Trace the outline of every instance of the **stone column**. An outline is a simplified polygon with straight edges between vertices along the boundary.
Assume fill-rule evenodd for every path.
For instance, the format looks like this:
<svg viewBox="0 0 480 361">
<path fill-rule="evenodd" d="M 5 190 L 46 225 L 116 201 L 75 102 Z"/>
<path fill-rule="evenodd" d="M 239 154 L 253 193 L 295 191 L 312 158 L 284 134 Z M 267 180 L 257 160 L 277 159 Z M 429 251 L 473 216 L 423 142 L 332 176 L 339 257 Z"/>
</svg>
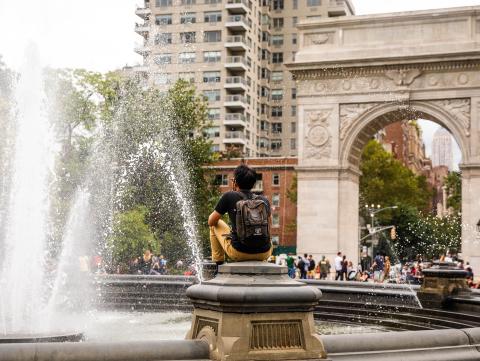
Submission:
<svg viewBox="0 0 480 361">
<path fill-rule="evenodd" d="M 334 167 L 298 167 L 298 202 L 297 221 L 297 253 L 312 253 L 317 259 L 324 254 L 332 262 L 338 251 L 343 253 L 356 264 L 359 255 L 358 236 L 358 207 L 359 197 L 358 182 L 359 174 L 353 170 Z"/>
<path fill-rule="evenodd" d="M 477 231 L 476 226 L 480 219 L 480 164 L 465 164 L 461 166 L 462 174 L 462 222 L 463 226 L 462 231 L 462 253 L 464 260 L 470 262 L 476 276 L 477 278 L 480 271 L 480 233 Z"/>
</svg>

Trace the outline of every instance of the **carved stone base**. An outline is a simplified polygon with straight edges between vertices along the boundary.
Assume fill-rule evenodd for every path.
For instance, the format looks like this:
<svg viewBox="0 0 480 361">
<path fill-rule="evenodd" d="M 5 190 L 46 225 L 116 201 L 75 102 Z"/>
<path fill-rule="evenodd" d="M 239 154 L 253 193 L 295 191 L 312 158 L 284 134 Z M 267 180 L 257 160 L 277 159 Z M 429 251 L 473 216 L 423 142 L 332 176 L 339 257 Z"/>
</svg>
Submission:
<svg viewBox="0 0 480 361">
<path fill-rule="evenodd" d="M 219 275 L 212 280 L 190 287 L 187 292 L 195 307 L 191 329 L 186 339 L 203 339 L 209 343 L 211 359 L 228 361 L 267 360 L 326 360 L 326 354 L 322 343 L 315 331 L 313 315 L 313 310 L 321 295 L 320 290 L 290 279 L 286 274 L 287 268 L 261 262 L 244 262 L 225 265 L 219 268 Z"/>
<path fill-rule="evenodd" d="M 421 289 L 416 293 L 423 307 L 432 308 L 448 308 L 450 296 L 458 295 L 458 294 L 471 292 L 466 283 L 466 271 L 458 269 L 455 264 L 445 263 L 436 263 L 432 268 L 423 270 L 424 280 Z"/>
</svg>

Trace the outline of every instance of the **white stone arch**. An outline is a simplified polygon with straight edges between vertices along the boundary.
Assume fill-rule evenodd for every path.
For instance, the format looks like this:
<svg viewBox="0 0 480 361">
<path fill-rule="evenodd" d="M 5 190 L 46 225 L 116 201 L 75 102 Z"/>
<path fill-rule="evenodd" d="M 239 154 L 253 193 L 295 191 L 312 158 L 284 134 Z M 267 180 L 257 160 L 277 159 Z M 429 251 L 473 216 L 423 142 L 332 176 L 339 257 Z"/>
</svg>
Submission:
<svg viewBox="0 0 480 361">
<path fill-rule="evenodd" d="M 464 123 L 443 106 L 441 102 L 448 102 L 453 100 L 437 101 L 427 101 L 412 101 L 408 105 L 404 105 L 393 102 L 387 103 L 373 104 L 353 121 L 340 144 L 340 148 L 339 161 L 342 166 L 352 166 L 356 169 L 358 168 L 361 152 L 368 141 L 375 134 L 386 126 L 397 121 L 408 120 L 425 119 L 430 120 L 442 126 L 450 131 L 459 146 L 462 156 L 462 163 L 469 164 L 469 155 L 470 151 L 469 142 L 470 136 L 469 123 Z M 362 106 L 361 102 L 360 104 L 351 104 L 354 106 Z M 470 99 L 468 99 L 468 107 L 470 107 Z"/>
</svg>

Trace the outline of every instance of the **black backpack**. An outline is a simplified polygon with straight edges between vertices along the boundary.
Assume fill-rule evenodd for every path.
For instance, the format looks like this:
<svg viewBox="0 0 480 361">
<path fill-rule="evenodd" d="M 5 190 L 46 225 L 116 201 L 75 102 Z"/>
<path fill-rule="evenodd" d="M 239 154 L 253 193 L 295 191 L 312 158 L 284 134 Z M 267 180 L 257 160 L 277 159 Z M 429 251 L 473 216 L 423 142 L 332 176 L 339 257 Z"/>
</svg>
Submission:
<svg viewBox="0 0 480 361">
<path fill-rule="evenodd" d="M 245 198 L 236 202 L 236 218 L 237 240 L 244 244 L 255 248 L 270 243 L 269 218 L 269 210 L 265 201 L 253 193 L 250 199 L 245 193 L 239 192 Z"/>
</svg>

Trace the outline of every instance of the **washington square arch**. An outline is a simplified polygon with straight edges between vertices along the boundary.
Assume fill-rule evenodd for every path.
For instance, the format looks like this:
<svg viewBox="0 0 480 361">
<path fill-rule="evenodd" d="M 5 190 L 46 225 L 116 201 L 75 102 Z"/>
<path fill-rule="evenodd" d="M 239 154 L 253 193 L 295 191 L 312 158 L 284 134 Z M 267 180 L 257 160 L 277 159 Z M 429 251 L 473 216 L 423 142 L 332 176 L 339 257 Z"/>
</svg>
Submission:
<svg viewBox="0 0 480 361">
<path fill-rule="evenodd" d="M 475 226 L 480 220 L 480 7 L 461 8 L 349 17 L 320 20 L 309 20 L 299 25 L 300 49 L 293 62 L 287 65 L 297 81 L 299 155 L 298 172 L 298 188 L 297 249 L 299 253 L 312 252 L 333 257 L 339 249 L 353 260 L 358 259 L 359 249 L 358 232 L 359 212 L 359 166 L 362 149 L 376 133 L 390 123 L 401 120 L 428 119 L 446 127 L 457 141 L 462 153 L 462 225 L 462 255 L 476 270 L 480 270 L 480 234 Z"/>
</svg>

